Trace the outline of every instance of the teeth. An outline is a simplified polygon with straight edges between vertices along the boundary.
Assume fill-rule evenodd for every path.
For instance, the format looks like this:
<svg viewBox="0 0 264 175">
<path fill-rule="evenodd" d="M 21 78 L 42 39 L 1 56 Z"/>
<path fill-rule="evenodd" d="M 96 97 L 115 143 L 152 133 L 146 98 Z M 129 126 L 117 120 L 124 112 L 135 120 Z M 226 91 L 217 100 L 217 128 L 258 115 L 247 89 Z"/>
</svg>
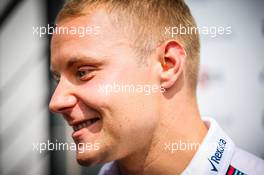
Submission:
<svg viewBox="0 0 264 175">
<path fill-rule="evenodd" d="M 87 122 L 86 120 L 86 124 L 88 127 L 91 123 L 91 121 L 89 119 Z"/>
<path fill-rule="evenodd" d="M 73 130 L 76 131 L 82 129 L 80 128 L 84 128 L 90 126 L 92 123 L 92 121 L 90 120 L 83 122 L 77 125 L 73 126 Z"/>
</svg>

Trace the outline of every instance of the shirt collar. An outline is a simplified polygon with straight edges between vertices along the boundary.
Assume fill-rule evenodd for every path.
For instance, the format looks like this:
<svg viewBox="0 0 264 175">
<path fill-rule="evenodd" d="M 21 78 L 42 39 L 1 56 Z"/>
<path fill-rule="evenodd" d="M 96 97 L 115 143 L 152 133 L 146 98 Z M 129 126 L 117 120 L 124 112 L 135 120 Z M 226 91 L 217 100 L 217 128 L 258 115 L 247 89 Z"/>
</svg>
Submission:
<svg viewBox="0 0 264 175">
<path fill-rule="evenodd" d="M 121 175 L 121 172 L 120 174 L 118 166 L 116 162 L 117 161 L 114 161 L 104 164 L 100 171 L 98 175 Z"/>
<path fill-rule="evenodd" d="M 208 131 L 200 146 L 191 161 L 187 167 L 183 172 L 182 175 L 187 175 L 194 174 L 201 175 L 224 174 L 226 173 L 231 161 L 234 151 L 235 146 L 233 142 L 227 135 L 219 126 L 214 119 L 210 118 L 203 118 L 203 120 L 208 129 Z"/>
</svg>

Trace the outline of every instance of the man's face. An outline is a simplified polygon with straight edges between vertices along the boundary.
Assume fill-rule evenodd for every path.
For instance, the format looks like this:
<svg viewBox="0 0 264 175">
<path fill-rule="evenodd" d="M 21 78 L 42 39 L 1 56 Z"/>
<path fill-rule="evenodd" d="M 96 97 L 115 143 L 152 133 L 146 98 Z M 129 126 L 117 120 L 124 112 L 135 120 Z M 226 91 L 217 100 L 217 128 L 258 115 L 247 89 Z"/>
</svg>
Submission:
<svg viewBox="0 0 264 175">
<path fill-rule="evenodd" d="M 57 87 L 50 102 L 50 109 L 63 115 L 67 122 L 75 128 L 72 136 L 76 144 L 96 144 L 99 149 L 81 151 L 77 151 L 77 160 L 82 164 L 87 165 L 105 162 L 122 158 L 144 149 L 148 146 L 151 141 L 153 133 L 158 123 L 158 105 L 159 93 L 148 95 L 138 92 L 107 92 L 101 90 L 107 85 L 146 85 L 158 84 L 157 70 L 155 68 L 155 63 L 149 59 L 148 66 L 140 66 L 139 60 L 129 42 L 129 40 L 111 24 L 107 14 L 103 10 L 99 10 L 91 15 L 67 19 L 60 21 L 57 27 L 73 27 L 100 26 L 99 34 L 92 34 L 81 37 L 77 35 L 63 34 L 54 34 L 52 39 L 51 48 L 51 68 L 54 73 L 60 77 Z"/>
</svg>

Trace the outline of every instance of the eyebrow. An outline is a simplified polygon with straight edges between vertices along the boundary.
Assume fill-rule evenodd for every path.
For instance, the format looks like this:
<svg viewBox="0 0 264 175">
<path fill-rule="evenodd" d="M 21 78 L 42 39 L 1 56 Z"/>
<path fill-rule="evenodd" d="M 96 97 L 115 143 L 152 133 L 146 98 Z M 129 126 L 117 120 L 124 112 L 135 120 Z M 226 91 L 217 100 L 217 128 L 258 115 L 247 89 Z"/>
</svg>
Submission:
<svg viewBox="0 0 264 175">
<path fill-rule="evenodd" d="M 66 64 L 66 68 L 68 68 L 72 67 L 76 64 L 80 62 L 86 62 L 92 64 L 100 64 L 98 63 L 102 62 L 102 60 L 97 58 L 89 57 L 73 57 L 69 59 Z"/>
<path fill-rule="evenodd" d="M 105 57 L 100 58 L 97 58 L 85 56 L 81 56 L 79 57 L 71 57 L 68 61 L 67 59 L 66 66 L 66 67 L 64 68 L 69 69 L 72 67 L 76 64 L 81 62 L 89 64 L 97 65 L 101 65 L 103 61 L 103 59 L 101 59 Z M 58 74 L 58 70 L 57 72 L 51 65 L 50 70 L 53 74 L 54 73 Z"/>
</svg>

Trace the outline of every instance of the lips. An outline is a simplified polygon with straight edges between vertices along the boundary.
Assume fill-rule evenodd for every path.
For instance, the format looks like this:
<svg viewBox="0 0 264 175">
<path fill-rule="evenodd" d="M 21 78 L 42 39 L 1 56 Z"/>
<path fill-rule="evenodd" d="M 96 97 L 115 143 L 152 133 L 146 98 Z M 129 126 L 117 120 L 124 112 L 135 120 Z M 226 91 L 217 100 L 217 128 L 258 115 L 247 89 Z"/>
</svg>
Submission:
<svg viewBox="0 0 264 175">
<path fill-rule="evenodd" d="M 77 131 L 83 128 L 85 128 L 89 127 L 99 120 L 101 119 L 99 117 L 95 117 L 95 118 L 90 119 L 77 122 L 75 123 L 77 124 L 73 124 L 72 127 L 74 131 Z"/>
</svg>

